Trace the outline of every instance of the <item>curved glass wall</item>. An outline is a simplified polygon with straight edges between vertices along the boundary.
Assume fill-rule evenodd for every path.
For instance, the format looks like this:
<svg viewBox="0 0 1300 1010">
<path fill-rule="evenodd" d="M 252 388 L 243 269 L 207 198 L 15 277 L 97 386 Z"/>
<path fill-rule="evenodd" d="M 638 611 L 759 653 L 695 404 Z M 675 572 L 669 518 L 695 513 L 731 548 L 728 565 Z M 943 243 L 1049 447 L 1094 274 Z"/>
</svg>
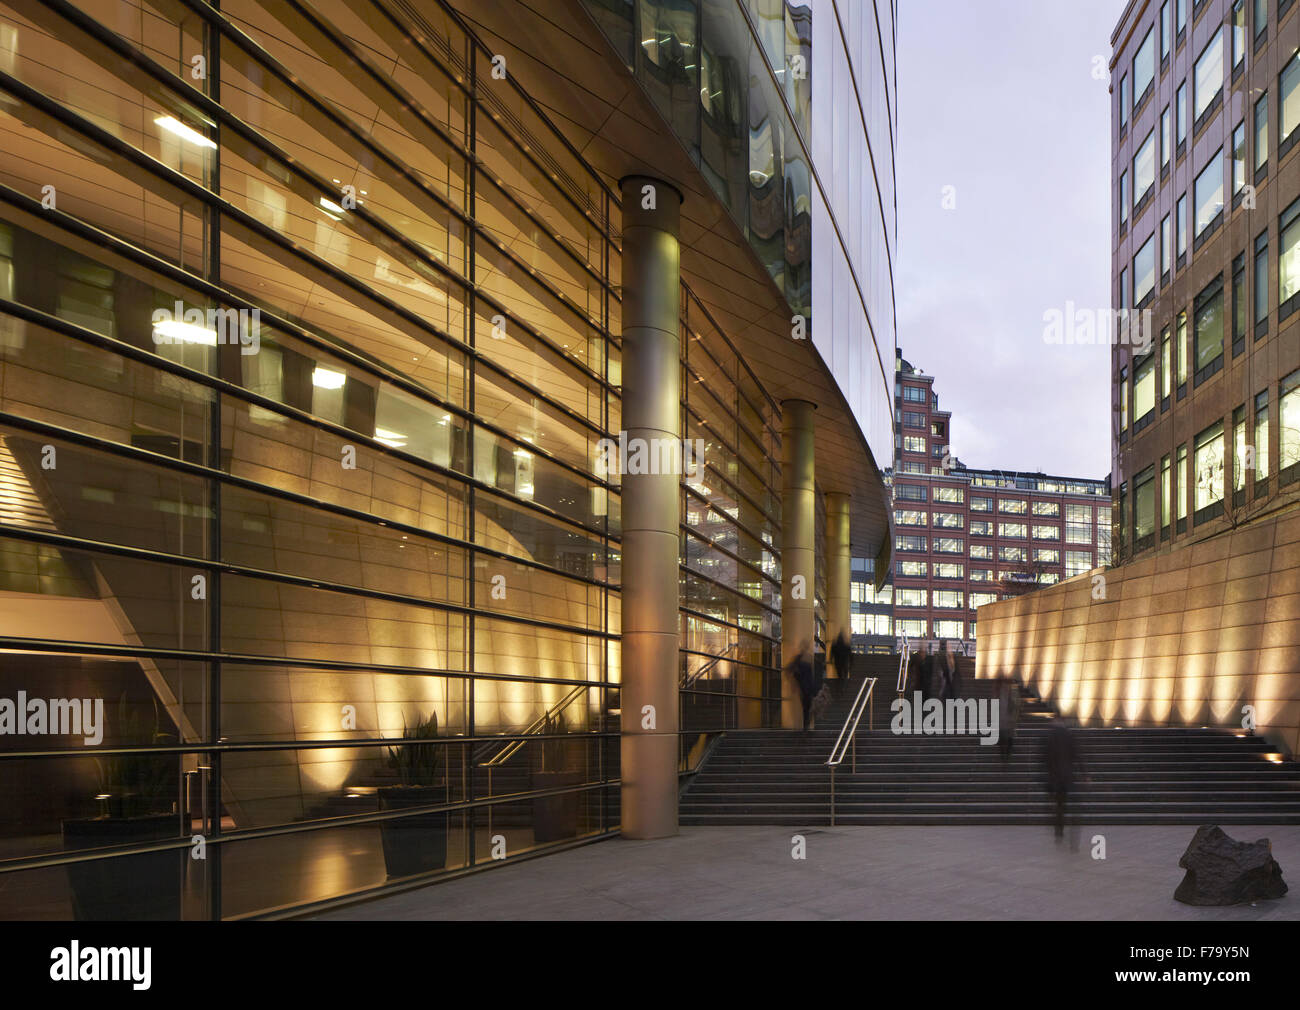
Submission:
<svg viewBox="0 0 1300 1010">
<path fill-rule="evenodd" d="M 479 88 L 489 58 L 443 6 L 320 0 L 305 14 L 242 0 L 196 11 L 180 1 L 123 2 L 61 14 L 37 4 L 0 2 L 0 25 L 15 42 L 0 62 L 0 362 L 0 782 L 0 866 L 8 915 L 23 918 L 242 917 L 340 898 L 608 832 L 618 827 L 619 486 L 599 469 L 599 442 L 620 430 L 619 212 L 616 200 L 515 86 Z M 684 433 L 707 443 L 703 468 L 682 485 L 682 726 L 689 731 L 771 724 L 778 706 L 773 655 L 779 628 L 779 452 L 773 403 L 687 289 L 682 292 Z"/>
</svg>

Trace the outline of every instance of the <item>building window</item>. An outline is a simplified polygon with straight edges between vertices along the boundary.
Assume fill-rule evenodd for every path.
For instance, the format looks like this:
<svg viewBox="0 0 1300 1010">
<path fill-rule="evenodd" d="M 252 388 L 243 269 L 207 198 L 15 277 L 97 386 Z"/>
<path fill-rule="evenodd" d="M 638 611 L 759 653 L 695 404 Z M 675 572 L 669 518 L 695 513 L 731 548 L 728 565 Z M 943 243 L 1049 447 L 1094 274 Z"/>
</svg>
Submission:
<svg viewBox="0 0 1300 1010">
<path fill-rule="evenodd" d="M 999 500 L 998 507 L 999 512 L 1019 515 L 1026 514 L 1027 510 L 1027 504 L 1025 500 L 1017 499 L 1008 499 L 1004 498 Z"/>
<path fill-rule="evenodd" d="M 972 520 L 970 524 L 970 533 L 974 536 L 992 536 L 992 523 L 981 520 Z"/>
<path fill-rule="evenodd" d="M 1300 460 L 1300 369 L 1281 380 L 1279 387 L 1279 481 L 1281 485 L 1292 483 L 1300 474 L 1296 467 Z"/>
<path fill-rule="evenodd" d="M 1187 198 L 1185 193 L 1177 200 L 1175 219 L 1177 253 L 1180 263 L 1187 251 L 1187 237 L 1186 230 L 1187 210 L 1186 206 Z"/>
<path fill-rule="evenodd" d="M 1126 227 L 1128 219 L 1129 202 L 1128 193 L 1128 177 L 1127 172 L 1121 172 L 1119 183 L 1119 189 L 1118 193 L 1119 203 L 1119 219 L 1121 228 Z"/>
<path fill-rule="evenodd" d="M 923 561 L 899 561 L 896 567 L 897 575 L 904 577 L 925 577 L 928 573 L 928 563 Z"/>
<path fill-rule="evenodd" d="M 933 500 L 937 502 L 961 504 L 964 499 L 964 489 L 956 487 L 941 487 L 935 487 Z"/>
<path fill-rule="evenodd" d="M 1120 429 L 1122 442 L 1129 427 L 1129 394 L 1128 371 L 1127 366 L 1121 368 L 1119 375 L 1120 413 Z"/>
<path fill-rule="evenodd" d="M 923 436 L 904 436 L 904 451 L 916 453 L 925 453 L 927 450 L 927 439 Z"/>
<path fill-rule="evenodd" d="M 1047 502 L 1037 501 L 1033 503 L 1032 514 L 1036 516 L 1042 516 L 1059 517 L 1059 502 Z"/>
<path fill-rule="evenodd" d="M 894 500 L 919 501 L 923 502 L 927 500 L 927 491 L 925 486 L 905 484 L 900 484 L 894 486 Z"/>
<path fill-rule="evenodd" d="M 1223 196 L 1224 174 L 1223 151 L 1220 147 L 1212 156 L 1194 182 L 1195 218 L 1194 238 L 1198 238 L 1215 223 L 1218 216 L 1223 211 Z"/>
<path fill-rule="evenodd" d="M 896 536 L 896 551 L 900 552 L 925 552 L 927 549 L 927 538 L 923 536 L 904 535 Z"/>
<path fill-rule="evenodd" d="M 902 607 L 923 608 L 927 606 L 928 593 L 926 589 L 917 588 L 897 587 L 895 593 L 895 606 Z"/>
<path fill-rule="evenodd" d="M 917 428 L 924 429 L 926 422 L 926 415 L 922 413 L 908 411 L 903 413 L 903 423 L 905 427 Z"/>
<path fill-rule="evenodd" d="M 1245 405 L 1241 405 L 1233 411 L 1233 476 L 1234 506 L 1242 503 L 1238 495 L 1244 496 L 1246 484 L 1247 450 L 1247 430 Z"/>
<path fill-rule="evenodd" d="M 971 544 L 969 555 L 971 559 L 980 560 L 992 560 L 993 555 L 991 545 L 983 544 Z"/>
<path fill-rule="evenodd" d="M 923 403 L 927 402 L 926 388 L 922 387 L 907 385 L 903 387 L 904 402 Z"/>
<path fill-rule="evenodd" d="M 935 589 L 932 595 L 933 607 L 947 609 L 962 608 L 964 601 L 964 592 L 956 590 L 945 590 Z"/>
<path fill-rule="evenodd" d="M 1257 175 L 1266 166 L 1268 157 L 1268 98 L 1266 92 L 1256 102 L 1254 108 L 1254 170 Z"/>
<path fill-rule="evenodd" d="M 1027 548 L 1020 546 L 1002 546 L 999 550 L 999 559 L 1003 562 L 1015 562 L 1022 563 L 1027 560 L 1028 553 Z"/>
<path fill-rule="evenodd" d="M 1232 140 L 1232 193 L 1234 197 L 1241 193 L 1246 184 L 1246 127 L 1243 119 L 1234 130 Z"/>
<path fill-rule="evenodd" d="M 852 613 L 850 617 L 852 632 L 853 635 L 864 635 L 868 634 L 868 615 L 861 613 Z"/>
<path fill-rule="evenodd" d="M 1058 549 L 1044 548 L 1035 548 L 1033 555 L 1034 563 L 1049 564 L 1058 564 L 1060 561 L 1060 553 Z"/>
<path fill-rule="evenodd" d="M 1268 408 L 1268 391 L 1257 394 L 1255 401 L 1254 461 L 1257 481 L 1262 481 L 1267 479 L 1269 475 L 1269 431 Z"/>
<path fill-rule="evenodd" d="M 1267 331 L 1269 307 L 1268 292 L 1269 277 L 1268 262 L 1268 232 L 1266 230 L 1257 237 L 1255 244 L 1254 281 L 1254 317 L 1257 338 L 1264 335 Z"/>
<path fill-rule="evenodd" d="M 1170 397 L 1172 390 L 1172 364 L 1170 331 L 1167 326 L 1163 332 L 1161 346 L 1161 368 L 1162 400 L 1167 402 Z"/>
<path fill-rule="evenodd" d="M 1121 134 L 1127 127 L 1129 109 L 1128 80 L 1127 75 L 1122 75 L 1118 94 L 1119 106 L 1119 120 Z"/>
<path fill-rule="evenodd" d="M 1161 277 L 1167 279 L 1171 269 L 1172 261 L 1171 230 L 1171 218 L 1166 214 L 1162 220 L 1160 233 L 1161 237 Z"/>
<path fill-rule="evenodd" d="M 999 536 L 1006 538 L 1024 539 L 1027 535 L 1027 525 L 1016 523 L 1001 523 L 999 526 Z"/>
<path fill-rule="evenodd" d="M 971 569 L 969 578 L 971 582 L 992 582 L 994 574 L 992 570 L 986 569 Z"/>
<path fill-rule="evenodd" d="M 927 621 L 923 619 L 895 619 L 896 634 L 910 638 L 926 638 Z"/>
<path fill-rule="evenodd" d="M 1176 340 L 1178 361 L 1177 366 L 1177 382 L 1180 387 L 1187 382 L 1188 359 L 1187 318 L 1185 312 L 1179 312 L 1176 323 Z"/>
<path fill-rule="evenodd" d="M 1223 352 L 1224 324 L 1223 311 L 1223 277 L 1218 277 L 1196 297 L 1194 305 L 1194 328 L 1196 381 L 1199 382 L 1213 374 L 1221 363 Z"/>
<path fill-rule="evenodd" d="M 1194 71 L 1194 121 L 1197 125 L 1221 94 L 1224 76 L 1222 53 L 1222 33 L 1216 31 L 1196 61 Z"/>
<path fill-rule="evenodd" d="M 1282 214 L 1279 221 L 1279 254 L 1278 258 L 1279 274 L 1279 318 L 1287 316 L 1294 306 L 1291 301 L 1300 289 L 1300 198 L 1291 204 Z"/>
<path fill-rule="evenodd" d="M 935 553 L 964 553 L 965 547 L 964 538 L 942 537 L 935 537 L 933 541 L 933 548 Z"/>
<path fill-rule="evenodd" d="M 1176 95 L 1175 108 L 1176 130 L 1177 141 L 1180 151 L 1186 139 L 1187 132 L 1186 113 L 1187 106 L 1186 99 L 1186 81 L 1179 85 Z"/>
<path fill-rule="evenodd" d="M 1293 130 L 1300 121 L 1300 49 L 1290 59 L 1280 75 L 1279 83 L 1280 105 L 1280 117 L 1278 147 L 1279 160 L 1294 142 Z"/>
<path fill-rule="evenodd" d="M 1134 481 L 1135 519 L 1134 544 L 1135 550 L 1142 550 L 1152 542 L 1155 529 L 1156 507 L 1155 490 L 1155 466 L 1149 466 L 1138 474 Z"/>
<path fill-rule="evenodd" d="M 1247 40 L 1245 4 L 1243 0 L 1236 0 L 1231 15 L 1232 66 L 1234 79 L 1244 64 Z"/>
<path fill-rule="evenodd" d="M 1047 525 L 1036 525 L 1033 526 L 1033 538 L 1037 540 L 1043 540 L 1058 541 L 1060 538 L 1060 528 L 1055 526 Z"/>
<path fill-rule="evenodd" d="M 1154 232 L 1135 255 L 1133 265 L 1133 306 L 1141 306 L 1147 296 L 1153 292 L 1156 283 L 1155 268 L 1155 237 Z"/>
<path fill-rule="evenodd" d="M 1093 557 L 1092 552 L 1066 551 L 1065 558 L 1065 574 L 1067 578 L 1090 571 L 1093 566 Z"/>
<path fill-rule="evenodd" d="M 972 496 L 969 507 L 972 512 L 991 512 L 993 509 L 993 499 L 988 497 Z"/>
<path fill-rule="evenodd" d="M 936 563 L 934 567 L 934 574 L 935 578 L 946 579 L 960 579 L 964 577 L 964 565 L 953 563 Z"/>
<path fill-rule="evenodd" d="M 1120 273 L 1118 297 L 1118 307 L 1125 308 L 1129 306 L 1128 273 L 1127 268 L 1123 268 Z M 1127 315 L 1124 320 L 1127 322 Z"/>
<path fill-rule="evenodd" d="M 1233 262 L 1232 297 L 1233 323 L 1232 327 L 1233 345 L 1232 352 L 1235 356 L 1243 351 L 1245 338 L 1247 310 L 1245 252 L 1236 257 Z"/>
<path fill-rule="evenodd" d="M 933 527 L 937 529 L 941 528 L 948 529 L 960 529 L 964 528 L 965 519 L 964 515 L 955 513 L 945 513 L 935 512 L 933 515 Z"/>
<path fill-rule="evenodd" d="M 1149 353 L 1135 365 L 1134 380 L 1134 408 L 1135 428 L 1149 418 L 1155 411 L 1155 355 Z"/>
<path fill-rule="evenodd" d="M 1093 506 L 1086 505 L 1066 504 L 1065 527 L 1066 542 L 1070 544 L 1093 543 Z"/>
<path fill-rule="evenodd" d="M 1177 463 L 1175 492 L 1177 497 L 1177 518 L 1181 521 L 1187 519 L 1188 497 L 1188 454 L 1186 444 L 1179 446 L 1177 450 Z"/>
<path fill-rule="evenodd" d="M 1195 519 L 1198 523 L 1213 517 L 1203 513 L 1222 503 L 1224 492 L 1224 423 L 1220 421 L 1200 433 L 1195 440 L 1194 466 L 1196 475 L 1194 497 Z"/>
<path fill-rule="evenodd" d="M 974 610 L 983 605 L 996 602 L 998 597 L 996 592 L 981 591 L 969 593 L 969 609 Z"/>
<path fill-rule="evenodd" d="M 1155 135 L 1152 129 L 1135 154 L 1133 162 L 1134 198 L 1135 206 L 1141 203 L 1154 185 L 1156 166 Z"/>
<path fill-rule="evenodd" d="M 1167 455 L 1162 458 L 1161 467 L 1161 488 L 1162 500 L 1161 527 L 1167 529 L 1171 523 L 1172 492 L 1171 487 L 1171 470 L 1170 457 Z"/>
<path fill-rule="evenodd" d="M 959 620 L 934 620 L 934 629 L 935 637 L 941 639 L 963 639 L 963 622 Z"/>
<path fill-rule="evenodd" d="M 1133 60 L 1133 84 L 1134 108 L 1140 106 L 1154 82 L 1155 70 L 1155 30 L 1153 25 L 1139 47 Z"/>
<path fill-rule="evenodd" d="M 910 510 L 895 510 L 895 521 L 896 525 L 914 526 L 925 526 L 927 523 L 927 513 L 924 511 Z"/>
<path fill-rule="evenodd" d="M 1260 37 L 1267 31 L 1267 18 L 1268 0 L 1254 0 L 1254 33 L 1258 44 Z"/>
</svg>

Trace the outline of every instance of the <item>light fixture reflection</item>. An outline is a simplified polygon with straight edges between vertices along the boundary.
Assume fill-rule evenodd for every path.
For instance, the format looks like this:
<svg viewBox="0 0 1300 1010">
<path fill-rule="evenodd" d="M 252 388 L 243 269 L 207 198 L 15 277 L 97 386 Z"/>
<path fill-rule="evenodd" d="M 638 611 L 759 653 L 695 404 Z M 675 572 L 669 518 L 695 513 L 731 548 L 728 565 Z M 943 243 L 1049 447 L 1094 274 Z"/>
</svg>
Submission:
<svg viewBox="0 0 1300 1010">
<path fill-rule="evenodd" d="M 198 146 L 213 149 L 217 149 L 217 144 L 189 126 L 172 116 L 162 116 L 155 119 L 157 125 L 183 140 Z"/>
</svg>

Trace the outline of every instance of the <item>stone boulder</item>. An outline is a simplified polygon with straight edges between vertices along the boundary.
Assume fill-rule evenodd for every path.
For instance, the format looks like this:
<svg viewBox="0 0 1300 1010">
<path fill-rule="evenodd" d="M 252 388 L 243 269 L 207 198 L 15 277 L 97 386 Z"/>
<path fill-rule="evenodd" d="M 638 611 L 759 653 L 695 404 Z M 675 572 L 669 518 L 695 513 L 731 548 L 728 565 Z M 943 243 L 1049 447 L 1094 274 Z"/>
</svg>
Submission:
<svg viewBox="0 0 1300 1010">
<path fill-rule="evenodd" d="M 1187 872 L 1174 894 L 1175 899 L 1186 904 L 1201 906 L 1221 906 L 1283 897 L 1289 889 L 1283 880 L 1280 865 L 1272 858 L 1270 841 L 1264 838 L 1254 842 L 1241 842 L 1232 838 L 1216 825 L 1202 825 L 1196 832 L 1179 863 Z"/>
</svg>

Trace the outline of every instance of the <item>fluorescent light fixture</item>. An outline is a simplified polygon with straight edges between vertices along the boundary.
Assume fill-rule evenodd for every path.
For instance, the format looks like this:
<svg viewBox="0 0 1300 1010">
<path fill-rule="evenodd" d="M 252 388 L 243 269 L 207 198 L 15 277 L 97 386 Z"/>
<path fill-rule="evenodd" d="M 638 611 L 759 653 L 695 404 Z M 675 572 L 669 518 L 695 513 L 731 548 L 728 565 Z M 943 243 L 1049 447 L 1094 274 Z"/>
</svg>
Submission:
<svg viewBox="0 0 1300 1010">
<path fill-rule="evenodd" d="M 319 197 L 319 207 L 328 215 L 340 221 L 346 212 L 343 207 L 336 203 L 324 197 Z"/>
<path fill-rule="evenodd" d="M 174 117 L 169 115 L 159 117 L 154 120 L 156 124 L 183 140 L 195 145 L 212 149 L 217 149 L 217 144 Z"/>
<path fill-rule="evenodd" d="M 162 336 L 169 342 L 180 342 L 216 346 L 218 341 L 217 331 L 195 324 L 173 319 L 157 321 L 154 325 L 154 333 Z"/>
<path fill-rule="evenodd" d="M 318 366 L 314 369 L 312 379 L 313 385 L 325 389 L 333 390 L 342 388 L 346 380 L 346 375 L 341 372 Z"/>
<path fill-rule="evenodd" d="M 514 451 L 514 456 L 519 459 L 523 460 L 532 458 L 532 454 L 527 450 L 519 448 Z"/>
<path fill-rule="evenodd" d="M 375 435 L 375 440 L 392 448 L 400 448 L 405 446 L 407 437 L 402 433 L 395 432 L 382 428 L 376 428 Z"/>
</svg>

